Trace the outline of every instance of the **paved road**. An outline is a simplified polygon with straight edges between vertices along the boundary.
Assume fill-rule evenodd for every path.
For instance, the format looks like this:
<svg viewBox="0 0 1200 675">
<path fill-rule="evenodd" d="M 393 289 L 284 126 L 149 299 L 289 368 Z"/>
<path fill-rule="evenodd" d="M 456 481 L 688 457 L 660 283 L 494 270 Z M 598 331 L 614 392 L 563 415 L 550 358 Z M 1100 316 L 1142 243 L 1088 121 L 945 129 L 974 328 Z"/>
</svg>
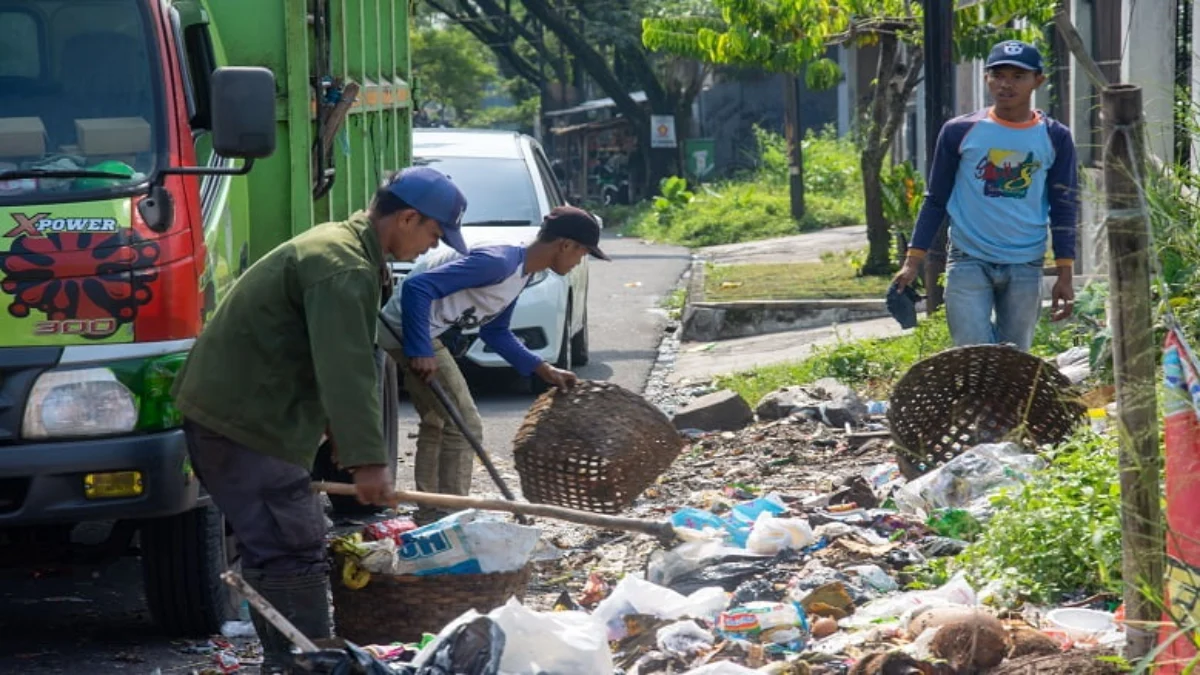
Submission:
<svg viewBox="0 0 1200 675">
<path fill-rule="evenodd" d="M 138 568 L 132 559 L 104 569 L 76 571 L 72 576 L 50 573 L 32 581 L 29 574 L 0 574 L 0 673 L 102 675 L 112 673 L 186 673 L 212 665 L 212 657 L 187 651 L 206 641 L 172 641 L 157 635 L 143 611 Z M 659 308 L 659 300 L 674 287 L 690 259 L 685 249 L 648 245 L 636 240 L 612 238 L 604 246 L 615 259 L 611 264 L 593 261 L 589 302 L 592 356 L 591 364 L 578 370 L 581 377 L 613 381 L 639 392 L 653 363 L 666 316 Z M 473 381 L 485 423 L 486 444 L 503 470 L 506 466 L 511 440 L 533 397 L 510 382 Z M 405 432 L 415 430 L 410 406 L 401 415 Z M 490 491 L 482 468 L 476 470 L 476 482 L 481 491 Z M 404 451 L 412 451 L 412 439 L 407 439 Z M 408 473 L 402 460 L 401 479 Z M 257 667 L 242 670 L 253 674 Z"/>
</svg>

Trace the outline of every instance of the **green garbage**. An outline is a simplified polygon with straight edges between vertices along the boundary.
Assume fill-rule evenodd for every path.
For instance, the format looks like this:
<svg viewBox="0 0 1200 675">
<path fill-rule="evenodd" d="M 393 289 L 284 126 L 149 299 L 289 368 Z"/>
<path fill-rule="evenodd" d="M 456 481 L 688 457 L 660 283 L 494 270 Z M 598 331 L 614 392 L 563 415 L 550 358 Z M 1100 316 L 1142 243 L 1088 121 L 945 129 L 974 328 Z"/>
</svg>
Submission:
<svg viewBox="0 0 1200 675">
<path fill-rule="evenodd" d="M 962 509 L 946 509 L 934 513 L 928 519 L 925 525 L 941 536 L 967 541 L 973 541 L 982 531 L 982 524 L 967 511 Z"/>
</svg>

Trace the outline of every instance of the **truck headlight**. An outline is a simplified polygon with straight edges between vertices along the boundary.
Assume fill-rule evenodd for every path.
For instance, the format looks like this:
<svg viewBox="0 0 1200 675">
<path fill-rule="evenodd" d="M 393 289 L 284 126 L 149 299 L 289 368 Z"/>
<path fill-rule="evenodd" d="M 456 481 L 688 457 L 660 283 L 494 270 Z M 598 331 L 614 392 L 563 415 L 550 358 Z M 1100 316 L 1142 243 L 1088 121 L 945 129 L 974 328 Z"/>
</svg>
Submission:
<svg viewBox="0 0 1200 675">
<path fill-rule="evenodd" d="M 137 403 L 131 390 L 117 378 L 113 371 L 107 368 L 89 368 L 76 370 L 48 371 L 40 376 L 33 386 L 24 414 L 22 433 L 25 438 L 38 439 L 94 436 L 129 432 L 135 429 L 138 419 Z"/>
</svg>

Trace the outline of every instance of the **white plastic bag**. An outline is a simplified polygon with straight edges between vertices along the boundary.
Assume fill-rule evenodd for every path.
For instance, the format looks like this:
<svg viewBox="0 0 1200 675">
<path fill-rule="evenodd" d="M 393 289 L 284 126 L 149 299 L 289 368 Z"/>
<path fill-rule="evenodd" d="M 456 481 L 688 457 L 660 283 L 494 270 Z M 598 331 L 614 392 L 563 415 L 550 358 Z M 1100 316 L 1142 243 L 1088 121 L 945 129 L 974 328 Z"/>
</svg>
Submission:
<svg viewBox="0 0 1200 675">
<path fill-rule="evenodd" d="M 631 614 L 645 614 L 664 619 L 698 618 L 713 621 L 727 605 L 727 595 L 721 587 L 706 587 L 686 596 L 648 581 L 635 574 L 630 574 L 621 579 L 610 595 L 597 606 L 592 615 L 605 625 L 608 639 L 613 641 L 625 638 L 626 630 L 623 618 Z"/>
<path fill-rule="evenodd" d="M 754 670 L 730 661 L 722 661 L 720 662 L 710 663 L 696 669 L 688 671 L 682 675 L 760 675 L 759 671 Z"/>
<path fill-rule="evenodd" d="M 908 619 L 914 611 L 921 608 L 954 605 L 973 606 L 977 604 L 977 596 L 974 590 L 966 580 L 964 574 L 960 572 L 939 589 L 920 591 L 912 591 L 884 597 L 868 603 L 857 610 L 849 617 L 838 622 L 843 628 L 868 627 L 879 620 L 898 620 L 902 627 L 907 627 Z"/>
<path fill-rule="evenodd" d="M 594 617 L 580 611 L 546 612 L 535 612 L 525 607 L 514 598 L 506 604 L 491 611 L 488 616 L 504 630 L 506 641 L 500 669 L 502 675 L 610 675 L 614 669 L 603 625 Z"/>
<path fill-rule="evenodd" d="M 746 541 L 746 549 L 753 553 L 769 555 L 773 555 L 783 550 L 807 548 L 816 542 L 816 536 L 806 520 L 801 518 L 779 518 L 765 511 L 758 515 Z"/>
</svg>

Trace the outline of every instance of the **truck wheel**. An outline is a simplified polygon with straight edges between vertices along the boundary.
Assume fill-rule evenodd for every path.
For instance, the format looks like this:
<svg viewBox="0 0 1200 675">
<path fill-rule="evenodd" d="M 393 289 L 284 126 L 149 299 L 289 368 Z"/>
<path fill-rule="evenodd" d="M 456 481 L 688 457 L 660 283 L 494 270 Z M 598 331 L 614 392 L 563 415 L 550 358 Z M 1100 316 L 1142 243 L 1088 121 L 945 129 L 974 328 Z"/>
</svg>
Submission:
<svg viewBox="0 0 1200 675">
<path fill-rule="evenodd" d="M 169 635 L 179 637 L 203 637 L 219 633 L 222 623 L 237 616 L 236 595 L 219 577 L 225 570 L 240 567 L 232 537 L 226 535 L 225 519 L 213 504 L 170 517 L 148 520 L 140 528 L 141 563 L 147 604 L 154 621 Z"/>
<path fill-rule="evenodd" d="M 399 442 L 399 376 L 396 364 L 385 351 L 376 349 L 377 366 L 380 371 L 382 417 L 385 445 L 388 449 L 389 462 L 395 473 L 398 464 Z M 333 461 L 330 444 L 326 442 L 319 450 L 314 464 L 313 479 L 340 482 L 354 482 L 349 472 L 337 467 Z M 350 516 L 370 515 L 379 511 L 379 507 L 359 504 L 355 497 L 328 495 L 335 515 Z"/>
</svg>

